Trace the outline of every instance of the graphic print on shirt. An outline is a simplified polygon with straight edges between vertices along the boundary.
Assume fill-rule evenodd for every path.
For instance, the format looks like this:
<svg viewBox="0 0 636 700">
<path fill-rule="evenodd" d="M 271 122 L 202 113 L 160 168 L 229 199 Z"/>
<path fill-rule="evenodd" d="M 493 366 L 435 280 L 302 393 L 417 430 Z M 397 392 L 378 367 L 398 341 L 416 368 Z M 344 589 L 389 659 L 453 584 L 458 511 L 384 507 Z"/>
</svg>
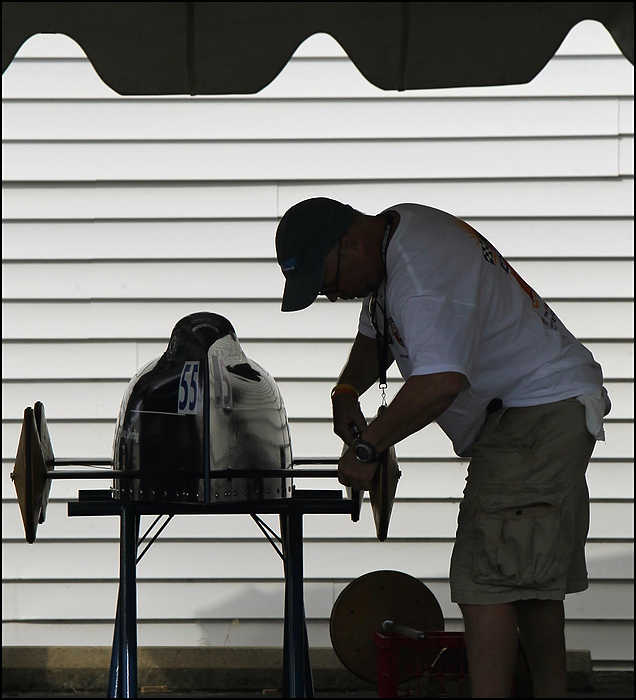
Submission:
<svg viewBox="0 0 636 700">
<path fill-rule="evenodd" d="M 557 330 L 557 316 L 547 304 L 523 279 L 496 249 L 490 243 L 487 239 L 466 222 L 456 217 L 457 221 L 469 234 L 481 248 L 484 259 L 493 266 L 499 266 L 505 273 L 513 276 L 523 291 L 527 294 L 531 301 L 533 307 L 539 315 L 544 325 L 554 330 Z M 541 305 L 543 305 L 543 309 L 541 312 Z"/>
<path fill-rule="evenodd" d="M 389 317 L 388 322 L 392 336 L 403 348 L 405 348 L 405 344 L 403 340 L 400 335 L 396 325 L 392 317 Z"/>
</svg>

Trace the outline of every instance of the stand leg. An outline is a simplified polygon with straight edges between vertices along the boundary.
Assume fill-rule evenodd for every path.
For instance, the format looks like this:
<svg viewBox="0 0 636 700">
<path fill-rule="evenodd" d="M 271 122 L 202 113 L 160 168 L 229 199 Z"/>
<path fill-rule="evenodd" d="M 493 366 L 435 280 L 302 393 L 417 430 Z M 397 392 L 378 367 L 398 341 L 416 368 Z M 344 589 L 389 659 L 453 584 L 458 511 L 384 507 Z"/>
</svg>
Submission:
<svg viewBox="0 0 636 700">
<path fill-rule="evenodd" d="M 118 698 L 122 697 L 122 684 L 121 663 L 122 649 L 121 645 L 122 635 L 121 631 L 122 615 L 121 592 L 121 584 L 118 589 L 117 607 L 114 625 L 113 642 L 111 654 L 111 659 L 109 675 L 108 698 Z M 140 522 L 140 516 L 136 515 L 136 541 L 138 543 Z M 135 547 L 135 557 L 136 559 L 137 544 Z"/>
<path fill-rule="evenodd" d="M 311 671 L 304 609 L 303 590 L 303 554 L 302 513 L 291 513 L 284 516 L 287 520 L 285 530 L 286 554 L 286 590 L 285 599 L 286 603 L 285 618 L 287 661 L 285 691 L 286 697 L 299 698 L 313 698 L 313 683 Z"/>
<path fill-rule="evenodd" d="M 283 641 L 283 660 L 282 685 L 283 697 L 287 698 L 290 697 L 289 692 L 289 635 L 288 630 L 289 622 L 287 613 L 289 606 L 289 592 L 287 583 L 288 577 L 287 559 L 288 555 L 287 526 L 287 516 L 281 513 L 279 516 L 281 544 L 284 558 L 283 564 L 285 583 L 284 618 Z"/>
<path fill-rule="evenodd" d="M 120 669 L 122 698 L 137 698 L 137 653 L 136 616 L 137 612 L 136 599 L 136 562 L 138 519 L 133 505 L 127 504 L 122 506 L 120 544 L 120 632 L 121 636 L 120 651 Z"/>
</svg>

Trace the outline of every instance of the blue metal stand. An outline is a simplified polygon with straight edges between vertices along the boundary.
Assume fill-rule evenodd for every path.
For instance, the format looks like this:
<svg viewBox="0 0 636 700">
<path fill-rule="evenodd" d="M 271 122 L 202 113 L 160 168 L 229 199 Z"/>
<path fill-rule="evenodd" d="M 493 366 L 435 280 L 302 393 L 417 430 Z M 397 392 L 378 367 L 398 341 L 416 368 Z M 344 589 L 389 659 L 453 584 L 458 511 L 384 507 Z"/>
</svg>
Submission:
<svg viewBox="0 0 636 700">
<path fill-rule="evenodd" d="M 281 538 L 283 543 L 285 579 L 285 611 L 283 653 L 283 691 L 285 697 L 298 698 L 314 698 L 314 693 L 305 616 L 303 587 L 302 512 L 281 515 Z"/>
<path fill-rule="evenodd" d="M 137 620 L 136 589 L 136 559 L 140 517 L 135 513 L 133 504 L 126 504 L 121 506 L 120 527 L 120 580 L 110 665 L 108 694 L 108 698 L 136 698 L 138 693 L 137 670 L 137 645 L 136 624 Z"/>
<path fill-rule="evenodd" d="M 120 580 L 109 677 L 108 698 L 136 698 L 138 693 L 137 652 L 137 633 L 136 566 L 140 519 L 141 514 L 167 514 L 276 513 L 280 516 L 285 582 L 285 610 L 283 652 L 283 682 L 284 696 L 291 698 L 314 698 L 314 692 L 304 606 L 303 579 L 303 527 L 302 518 L 305 513 L 352 513 L 352 502 L 341 498 L 340 491 L 333 496 L 324 491 L 297 491 L 294 497 L 286 500 L 233 503 L 219 503 L 210 505 L 130 503 L 113 499 L 109 492 L 80 491 L 79 500 L 68 504 L 68 516 L 120 515 Z"/>
</svg>

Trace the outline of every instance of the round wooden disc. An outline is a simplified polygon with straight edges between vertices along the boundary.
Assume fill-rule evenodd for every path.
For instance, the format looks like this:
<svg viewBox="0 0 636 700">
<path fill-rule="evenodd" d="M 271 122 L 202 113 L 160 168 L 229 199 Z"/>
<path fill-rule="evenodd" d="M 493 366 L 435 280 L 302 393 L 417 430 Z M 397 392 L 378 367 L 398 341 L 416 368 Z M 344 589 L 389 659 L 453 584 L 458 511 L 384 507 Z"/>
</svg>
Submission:
<svg viewBox="0 0 636 700">
<path fill-rule="evenodd" d="M 369 491 L 369 495 L 375 524 L 378 541 L 385 541 L 387 537 L 391 514 L 396 492 L 398 481 L 401 475 L 398 464 L 394 447 L 390 446 L 384 453 L 380 462 L 372 485 Z"/>
<path fill-rule="evenodd" d="M 402 572 L 387 570 L 380 570 L 368 573 L 354 580 L 340 593 L 333 607 L 330 619 L 330 635 L 333 648 L 341 663 L 358 677 L 373 683 L 377 683 L 377 654 L 375 642 L 375 632 L 381 631 L 382 621 L 389 619 L 396 623 L 412 627 L 422 631 L 444 629 L 444 618 L 438 602 L 428 587 L 416 578 Z M 415 651 L 405 647 L 399 651 L 399 681 L 405 680 L 413 675 L 410 669 L 414 668 Z M 417 656 L 422 660 L 422 651 Z"/>
<path fill-rule="evenodd" d="M 14 470 L 11 475 L 15 488 L 25 530 L 26 539 L 29 544 L 35 542 L 37 527 L 41 512 L 41 507 L 46 481 L 46 469 L 38 435 L 34 413 L 32 407 L 27 407 L 24 412 L 24 416 Z"/>
<path fill-rule="evenodd" d="M 34 405 L 34 415 L 42 454 L 45 468 L 44 472 L 40 471 L 40 480 L 44 479 L 49 471 L 54 470 L 54 455 L 46 419 L 43 402 L 37 401 Z M 44 523 L 50 492 L 52 481 L 49 477 L 42 486 L 42 493 L 40 501 L 40 509 L 39 524 Z"/>
</svg>

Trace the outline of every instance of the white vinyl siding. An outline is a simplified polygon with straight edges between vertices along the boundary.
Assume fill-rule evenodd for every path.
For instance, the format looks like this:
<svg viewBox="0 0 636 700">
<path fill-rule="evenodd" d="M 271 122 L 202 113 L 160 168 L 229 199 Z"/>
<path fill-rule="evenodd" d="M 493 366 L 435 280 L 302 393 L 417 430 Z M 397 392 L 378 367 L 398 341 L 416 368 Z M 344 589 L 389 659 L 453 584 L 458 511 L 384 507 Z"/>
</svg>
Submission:
<svg viewBox="0 0 636 700">
<path fill-rule="evenodd" d="M 257 95 L 121 97 L 102 82 L 76 42 L 63 35 L 37 35 L 26 41 L 3 76 L 3 378 L 2 411 L 3 645 L 111 645 L 118 575 L 118 518 L 67 518 L 67 503 L 81 489 L 109 488 L 109 480 L 56 481 L 36 544 L 27 546 L 11 479 L 24 407 L 43 400 L 57 457 L 111 457 L 114 426 L 123 390 L 136 369 L 163 353 L 175 322 L 198 310 L 220 313 L 233 323 L 245 353 L 277 378 L 289 416 L 295 457 L 337 457 L 342 443 L 331 431 L 329 390 L 341 370 L 357 328 L 358 303 L 320 301 L 300 313 L 280 313 L 283 279 L 275 260 L 274 232 L 286 208 L 311 195 L 335 197 L 370 215 L 401 201 L 438 207 L 468 220 L 504 254 L 602 364 L 613 408 L 588 470 L 592 512 L 587 554 L 591 584 L 587 592 L 565 597 L 567 648 L 591 650 L 594 668 L 633 668 L 633 69 L 600 23 L 586 20 L 572 29 L 555 56 L 534 80 L 524 85 L 384 92 L 367 82 L 332 38 L 317 34 L 302 44 L 278 77 Z M 247 516 L 182 516 L 175 517 L 138 566 L 139 645 L 282 646 L 283 580 L 282 563 Z M 374 569 L 397 569 L 424 580 L 440 602 L 448 629 L 462 629 L 460 610 L 449 598 L 448 569 L 467 463 L 457 459 L 441 429 L 433 424 L 397 445 L 402 473 L 387 542 L 377 543 L 369 503 L 364 502 L 359 523 L 338 515 L 305 517 L 305 595 L 310 645 L 330 646 L 328 620 L 335 598 L 350 580 Z M 374 386 L 361 400 L 366 416 L 374 416 L 380 394 Z M 389 401 L 402 385 L 396 367 L 389 370 Z M 300 488 L 326 488 L 324 480 L 302 479 Z M 275 515 L 263 519 L 277 529 Z"/>
</svg>

